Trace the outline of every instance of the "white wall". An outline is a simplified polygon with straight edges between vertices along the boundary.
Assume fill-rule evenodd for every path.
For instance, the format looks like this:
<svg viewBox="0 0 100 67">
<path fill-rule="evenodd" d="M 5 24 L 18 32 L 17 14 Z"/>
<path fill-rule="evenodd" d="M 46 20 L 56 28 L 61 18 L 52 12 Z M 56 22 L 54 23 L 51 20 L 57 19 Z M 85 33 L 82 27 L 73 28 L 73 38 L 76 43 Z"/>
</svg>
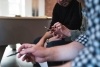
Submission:
<svg viewBox="0 0 100 67">
<path fill-rule="evenodd" d="M 0 0 L 0 16 L 8 16 L 9 11 L 8 10 L 8 1 L 6 0 Z"/>
</svg>

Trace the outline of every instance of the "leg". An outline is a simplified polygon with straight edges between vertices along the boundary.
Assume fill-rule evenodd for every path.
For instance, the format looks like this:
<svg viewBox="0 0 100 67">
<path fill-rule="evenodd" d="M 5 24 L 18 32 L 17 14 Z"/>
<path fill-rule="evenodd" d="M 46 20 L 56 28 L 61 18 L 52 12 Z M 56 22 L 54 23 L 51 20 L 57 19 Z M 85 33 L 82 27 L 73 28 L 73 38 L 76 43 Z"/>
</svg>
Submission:
<svg viewBox="0 0 100 67">
<path fill-rule="evenodd" d="M 36 38 L 33 42 L 33 44 L 37 44 L 42 37 L 43 36 Z"/>
<path fill-rule="evenodd" d="M 60 40 L 56 40 L 54 41 L 48 42 L 46 47 L 49 48 L 50 47 L 63 45 L 71 42 L 71 39 L 69 39 L 69 40 L 64 38 Z"/>
<path fill-rule="evenodd" d="M 8 45 L 3 45 L 1 46 L 0 47 L 0 64 L 2 59 L 6 46 Z"/>
</svg>

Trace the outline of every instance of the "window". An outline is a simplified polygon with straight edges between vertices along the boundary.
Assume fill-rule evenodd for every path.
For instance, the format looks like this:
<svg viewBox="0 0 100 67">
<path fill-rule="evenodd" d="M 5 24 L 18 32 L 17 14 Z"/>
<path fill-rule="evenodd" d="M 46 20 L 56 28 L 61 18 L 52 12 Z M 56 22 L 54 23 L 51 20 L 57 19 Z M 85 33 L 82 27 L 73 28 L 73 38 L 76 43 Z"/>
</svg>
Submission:
<svg viewBox="0 0 100 67">
<path fill-rule="evenodd" d="M 27 16 L 44 16 L 45 14 L 45 7 L 44 9 L 45 5 L 45 0 L 0 0 L 0 16 L 13 16 L 18 15 L 25 16 L 29 17 Z M 7 9 L 4 9 L 5 8 Z"/>
<path fill-rule="evenodd" d="M 20 0 L 8 0 L 9 6 L 8 10 L 9 8 L 9 14 L 10 16 L 21 15 L 20 9 L 21 11 L 20 6 Z"/>
</svg>

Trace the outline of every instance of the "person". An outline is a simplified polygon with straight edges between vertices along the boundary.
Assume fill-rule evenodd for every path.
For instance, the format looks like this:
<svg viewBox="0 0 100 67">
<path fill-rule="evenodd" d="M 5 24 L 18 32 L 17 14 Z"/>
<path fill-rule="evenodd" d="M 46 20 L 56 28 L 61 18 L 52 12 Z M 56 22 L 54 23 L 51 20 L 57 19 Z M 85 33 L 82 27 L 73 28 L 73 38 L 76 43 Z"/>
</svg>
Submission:
<svg viewBox="0 0 100 67">
<path fill-rule="evenodd" d="M 100 15 L 100 10 L 99 12 L 100 7 L 99 9 L 100 5 L 100 0 L 85 0 L 86 11 L 87 11 L 86 15 L 88 19 L 88 23 L 89 22 L 87 31 L 86 31 L 86 35 L 81 35 L 79 37 L 76 41 L 72 42 L 69 44 L 61 46 L 53 47 L 49 48 L 39 47 L 33 46 L 31 45 L 33 44 L 24 44 L 19 48 L 20 54 L 19 52 L 19 57 L 26 54 L 27 56 L 27 53 L 31 53 L 33 56 L 31 57 L 35 56 L 35 60 L 38 62 L 41 62 L 49 60 L 50 61 L 68 60 L 73 60 L 70 62 L 65 64 L 65 65 L 59 67 L 100 67 L 100 37 L 99 32 L 100 34 L 100 29 L 99 24 L 100 26 L 100 19 L 99 21 Z M 26 56 L 22 59 L 24 60 L 28 60 L 29 55 L 27 58 Z M 30 45 L 32 46 L 30 47 L 28 48 L 29 47 L 25 48 L 25 46 L 29 46 Z M 86 40 L 87 38 L 86 36 L 87 34 L 88 38 L 88 41 Z M 82 1 L 84 0 L 79 0 Z M 25 50 L 22 50 L 23 49 Z"/>
<path fill-rule="evenodd" d="M 82 17 L 80 4 L 75 0 L 57 0 L 57 4 L 56 2 L 54 9 L 53 10 L 53 15 L 52 20 L 50 25 L 50 29 L 54 23 L 59 22 L 64 25 L 71 30 L 80 30 L 80 28 L 82 24 Z M 36 39 L 36 41 L 35 39 L 33 43 L 35 44 L 39 43 L 40 39 L 43 40 L 45 40 L 51 37 L 53 35 L 50 36 L 51 33 L 48 33 L 48 30 L 42 38 L 41 37 Z M 49 43 L 47 47 L 51 47 L 52 46 L 48 46 L 52 44 L 53 43 Z M 55 38 L 57 37 L 53 37 L 53 39 Z M 77 14 L 77 18 L 76 16 Z"/>
<path fill-rule="evenodd" d="M 57 2 L 54 7 L 53 12 L 52 20 L 50 25 L 50 29 L 49 27 L 50 30 L 52 26 L 57 22 L 59 22 L 64 25 L 71 30 L 77 30 L 78 34 L 77 36 L 76 34 L 74 38 L 78 37 L 80 33 L 79 31 L 82 24 L 82 15 L 81 10 L 80 3 L 75 0 L 57 0 Z M 47 45 L 45 47 L 49 48 L 50 47 L 62 45 L 69 43 L 73 40 L 72 39 L 71 37 L 62 38 L 64 37 L 58 36 L 59 35 L 53 36 L 51 33 L 51 31 L 47 31 L 42 37 L 39 37 L 34 40 L 33 44 L 36 44 L 38 46 L 44 46 L 44 43 L 47 42 Z M 48 64 L 49 66 L 62 64 L 64 62 L 54 62 L 56 63 L 52 62 L 48 62 Z"/>
</svg>

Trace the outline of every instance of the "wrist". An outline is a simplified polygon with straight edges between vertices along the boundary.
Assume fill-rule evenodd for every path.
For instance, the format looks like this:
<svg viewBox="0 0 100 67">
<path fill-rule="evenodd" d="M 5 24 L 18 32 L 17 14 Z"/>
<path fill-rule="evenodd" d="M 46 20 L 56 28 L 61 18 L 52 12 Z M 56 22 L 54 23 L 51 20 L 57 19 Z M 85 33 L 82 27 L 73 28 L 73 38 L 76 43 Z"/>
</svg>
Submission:
<svg viewBox="0 0 100 67">
<path fill-rule="evenodd" d="M 70 37 L 72 36 L 70 35 L 72 35 L 70 30 L 66 32 L 65 35 L 65 36 Z"/>
<path fill-rule="evenodd" d="M 46 61 L 49 61 L 53 58 L 51 58 L 52 54 L 52 49 L 51 48 L 47 48 L 45 53 L 45 57 Z"/>
<path fill-rule="evenodd" d="M 69 37 L 72 35 L 70 30 L 69 29 L 68 36 Z"/>
</svg>

